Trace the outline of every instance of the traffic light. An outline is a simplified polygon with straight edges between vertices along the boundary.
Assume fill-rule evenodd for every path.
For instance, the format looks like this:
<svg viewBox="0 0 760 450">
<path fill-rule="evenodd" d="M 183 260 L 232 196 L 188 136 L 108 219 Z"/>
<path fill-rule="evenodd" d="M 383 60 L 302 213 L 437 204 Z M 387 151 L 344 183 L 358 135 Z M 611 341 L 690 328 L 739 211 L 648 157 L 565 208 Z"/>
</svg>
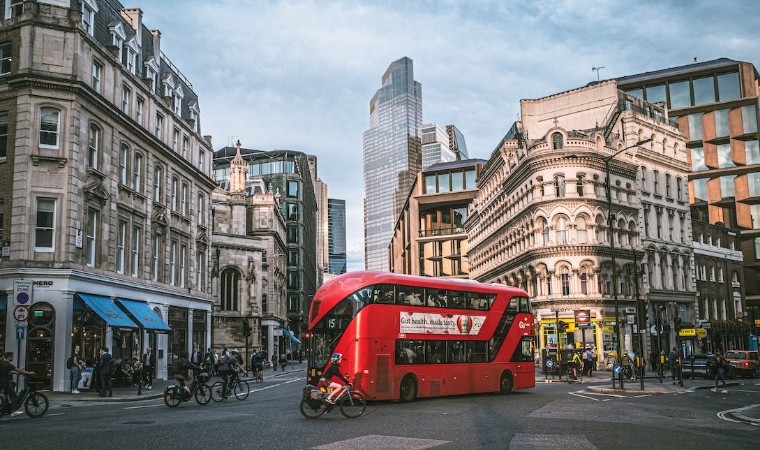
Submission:
<svg viewBox="0 0 760 450">
<path fill-rule="evenodd" d="M 251 336 L 251 327 L 247 321 L 245 321 L 244 324 L 244 336 L 248 337 Z"/>
<path fill-rule="evenodd" d="M 676 333 L 677 333 L 681 330 L 682 326 L 682 320 L 680 317 L 676 317 L 674 320 L 674 324 Z"/>
<path fill-rule="evenodd" d="M 563 321 L 559 321 L 558 324 L 558 329 L 560 333 L 566 332 L 568 327 L 568 325 L 567 323 Z"/>
</svg>

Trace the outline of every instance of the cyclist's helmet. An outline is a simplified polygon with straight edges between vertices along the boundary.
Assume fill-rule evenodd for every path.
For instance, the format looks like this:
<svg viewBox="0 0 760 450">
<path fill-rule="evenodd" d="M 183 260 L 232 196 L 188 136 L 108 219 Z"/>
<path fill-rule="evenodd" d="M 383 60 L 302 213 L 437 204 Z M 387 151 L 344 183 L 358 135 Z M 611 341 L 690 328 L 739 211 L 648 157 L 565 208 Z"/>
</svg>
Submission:
<svg viewBox="0 0 760 450">
<path fill-rule="evenodd" d="M 238 349 L 233 349 L 231 352 L 231 354 L 238 354 L 240 353 Z"/>
<path fill-rule="evenodd" d="M 342 354 L 337 353 L 333 353 L 335 354 L 332 354 L 330 360 L 331 358 L 332 363 L 339 363 L 340 359 L 342 358 Z"/>
</svg>

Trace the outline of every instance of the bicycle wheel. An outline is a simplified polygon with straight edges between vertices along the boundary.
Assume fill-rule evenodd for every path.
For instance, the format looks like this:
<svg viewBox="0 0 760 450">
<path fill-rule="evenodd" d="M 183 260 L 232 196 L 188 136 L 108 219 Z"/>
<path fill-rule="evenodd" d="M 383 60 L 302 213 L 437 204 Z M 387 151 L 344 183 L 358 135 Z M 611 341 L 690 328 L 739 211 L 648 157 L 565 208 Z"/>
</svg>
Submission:
<svg viewBox="0 0 760 450">
<path fill-rule="evenodd" d="M 313 408 L 310 401 L 306 399 L 302 399 L 300 405 L 300 410 L 303 416 L 309 419 L 315 419 L 323 415 L 326 411 L 325 407 L 321 404 L 317 409 Z"/>
<path fill-rule="evenodd" d="M 348 418 L 356 418 L 363 414 L 366 408 L 366 400 L 364 396 L 357 392 L 350 392 L 348 396 L 343 397 L 340 403 L 340 410 L 343 415 Z"/>
<path fill-rule="evenodd" d="M 172 388 L 167 388 L 164 393 L 164 401 L 167 406 L 171 408 L 176 408 L 181 402 L 180 393 L 176 390 Z"/>
<path fill-rule="evenodd" d="M 235 397 L 239 400 L 244 400 L 248 397 L 250 389 L 248 383 L 243 380 L 239 380 L 234 387 L 233 393 Z"/>
<path fill-rule="evenodd" d="M 49 402 L 47 397 L 43 394 L 39 392 L 32 392 L 26 400 L 24 406 L 27 415 L 32 418 L 39 418 L 43 416 L 48 410 L 49 406 Z"/>
<path fill-rule="evenodd" d="M 223 382 L 219 381 L 218 381 L 211 386 L 211 399 L 216 402 L 220 402 L 224 400 L 225 400 L 223 396 Z"/>
<path fill-rule="evenodd" d="M 195 399 L 197 403 L 201 405 L 205 405 L 211 401 L 212 393 L 211 388 L 205 384 L 200 384 L 197 389 L 195 393 Z"/>
</svg>

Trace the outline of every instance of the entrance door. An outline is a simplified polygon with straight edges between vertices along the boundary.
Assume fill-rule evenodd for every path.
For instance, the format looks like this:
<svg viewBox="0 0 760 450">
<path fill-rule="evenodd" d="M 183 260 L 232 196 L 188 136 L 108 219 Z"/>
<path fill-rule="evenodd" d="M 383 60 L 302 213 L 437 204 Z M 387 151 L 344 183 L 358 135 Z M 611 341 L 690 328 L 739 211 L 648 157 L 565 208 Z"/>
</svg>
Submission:
<svg viewBox="0 0 760 450">
<path fill-rule="evenodd" d="M 27 339 L 26 370 L 35 372 L 35 375 L 29 378 L 30 381 L 38 382 L 42 382 L 45 389 L 52 389 L 52 381 L 54 368 L 53 364 L 54 354 L 55 311 L 51 304 L 43 303 L 34 304 L 31 309 Z"/>
</svg>

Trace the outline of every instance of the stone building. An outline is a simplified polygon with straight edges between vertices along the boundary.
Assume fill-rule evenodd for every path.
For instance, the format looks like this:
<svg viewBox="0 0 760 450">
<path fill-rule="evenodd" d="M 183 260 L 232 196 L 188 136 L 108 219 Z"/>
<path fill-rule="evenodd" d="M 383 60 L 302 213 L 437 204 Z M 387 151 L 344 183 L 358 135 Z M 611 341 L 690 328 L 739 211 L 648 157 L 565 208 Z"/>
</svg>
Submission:
<svg viewBox="0 0 760 450">
<path fill-rule="evenodd" d="M 230 182 L 224 184 L 228 191 L 221 188 L 215 189 L 212 195 L 212 291 L 214 299 L 213 328 L 212 344 L 218 350 L 229 348 L 265 350 L 269 356 L 278 353 L 276 334 L 281 334 L 286 322 L 286 268 L 284 258 L 275 256 L 285 254 L 286 224 L 280 210 L 280 194 L 272 191 L 260 177 L 247 178 L 247 165 L 239 151 L 240 145 L 238 141 L 236 157 L 230 162 Z"/>
<path fill-rule="evenodd" d="M 17 351 L 16 364 L 38 373 L 37 379 L 56 392 L 70 389 L 66 361 L 74 345 L 81 345 L 83 358 L 90 366 L 99 346 L 107 346 L 115 356 L 133 357 L 149 345 L 157 351 L 157 377 L 166 377 L 168 364 L 179 352 L 210 343 L 212 301 L 209 289 L 208 259 L 212 154 L 210 139 L 202 138 L 198 99 L 190 82 L 161 50 L 161 32 L 143 24 L 141 9 L 128 9 L 116 0 L 40 0 L 7 4 L 0 25 L 0 238 L 0 350 Z M 16 321 L 11 313 L 29 311 L 29 320 Z"/>
<path fill-rule="evenodd" d="M 471 278 L 484 282 L 496 282 L 522 287 L 529 292 L 536 317 L 540 349 L 568 345 L 594 344 L 599 348 L 614 349 L 619 347 L 639 353 L 640 340 L 647 312 L 664 306 L 671 318 L 678 317 L 693 324 L 696 320 L 690 221 L 686 177 L 688 170 L 685 141 L 680 129 L 667 119 L 667 111 L 622 93 L 614 81 L 605 81 L 538 99 L 521 101 L 522 120 L 515 124 L 493 152 L 478 181 L 478 194 L 470 205 L 466 228 L 468 233 Z M 641 298 L 641 327 L 636 323 L 637 301 Z M 607 173 L 611 179 L 609 200 L 607 196 Z M 559 334 L 560 321 L 567 325 L 567 330 Z"/>
</svg>

